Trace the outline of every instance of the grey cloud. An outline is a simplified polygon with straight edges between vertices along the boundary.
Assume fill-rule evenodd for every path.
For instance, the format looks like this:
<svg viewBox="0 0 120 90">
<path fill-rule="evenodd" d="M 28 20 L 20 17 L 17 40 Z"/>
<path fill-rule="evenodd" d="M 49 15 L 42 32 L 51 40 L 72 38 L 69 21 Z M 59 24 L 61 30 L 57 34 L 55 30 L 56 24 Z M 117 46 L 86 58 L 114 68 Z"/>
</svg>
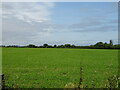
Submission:
<svg viewBox="0 0 120 90">
<path fill-rule="evenodd" d="M 118 29 L 117 30 L 118 26 L 118 23 L 116 19 L 108 19 L 104 18 L 106 19 L 94 18 L 85 18 L 81 20 L 80 23 L 70 25 L 68 28 L 70 31 L 75 32 L 84 32 L 99 31 L 103 31 L 101 32 L 108 31 L 114 31 L 112 30 L 117 31 Z"/>
<path fill-rule="evenodd" d="M 70 29 L 73 28 L 84 28 L 94 26 L 104 24 L 100 21 L 96 20 L 92 20 L 88 19 L 89 20 L 81 20 L 81 22 L 77 24 L 74 24 L 69 27 Z"/>
<path fill-rule="evenodd" d="M 114 31 L 118 31 L 118 27 L 114 25 L 105 25 L 107 26 L 102 25 L 104 26 L 91 27 L 80 29 L 75 29 L 71 32 L 101 32 Z"/>
</svg>

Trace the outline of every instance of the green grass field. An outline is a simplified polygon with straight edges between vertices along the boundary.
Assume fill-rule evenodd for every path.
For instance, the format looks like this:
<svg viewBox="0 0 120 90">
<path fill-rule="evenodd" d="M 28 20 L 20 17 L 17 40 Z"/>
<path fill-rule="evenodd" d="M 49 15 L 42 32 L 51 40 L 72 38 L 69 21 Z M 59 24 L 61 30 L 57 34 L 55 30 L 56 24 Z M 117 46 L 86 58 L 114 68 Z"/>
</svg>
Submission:
<svg viewBox="0 0 120 90">
<path fill-rule="evenodd" d="M 94 49 L 66 49 L 48 48 L 3 48 L 3 73 L 4 73 L 6 77 L 6 81 L 5 82 L 8 87 L 28 88 L 64 88 L 67 84 L 71 83 L 75 85 L 79 83 L 80 75 L 80 67 L 84 68 L 83 69 L 83 77 L 82 75 L 83 81 L 83 86 L 88 86 L 89 88 L 93 87 L 98 88 L 105 87 L 105 85 L 109 76 L 116 75 L 118 70 L 118 50 L 114 50 Z"/>
</svg>

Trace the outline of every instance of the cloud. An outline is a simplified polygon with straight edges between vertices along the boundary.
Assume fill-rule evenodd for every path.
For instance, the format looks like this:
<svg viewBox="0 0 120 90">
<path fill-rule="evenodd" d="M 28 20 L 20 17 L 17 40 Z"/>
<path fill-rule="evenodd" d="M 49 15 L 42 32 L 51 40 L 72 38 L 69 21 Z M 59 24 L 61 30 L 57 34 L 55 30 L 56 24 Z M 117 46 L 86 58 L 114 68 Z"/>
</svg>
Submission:
<svg viewBox="0 0 120 90">
<path fill-rule="evenodd" d="M 78 22 L 68 26 L 68 30 L 72 32 L 94 32 L 94 31 L 96 32 L 103 31 L 101 32 L 112 31 L 114 30 L 115 31 L 119 30 L 117 29 L 118 25 L 118 7 L 117 3 L 109 3 L 105 3 L 102 5 L 106 4 L 106 5 L 108 4 L 108 6 L 105 7 L 106 6 L 102 6 L 101 7 L 102 3 L 94 4 L 93 6 L 93 3 L 85 4 L 87 3 L 83 4 L 85 3 L 81 4 L 84 6 L 79 7 L 78 12 L 80 12 L 79 15 L 79 17 L 77 17 L 79 21 Z M 110 6 L 109 6 L 110 4 L 112 5 Z"/>
<path fill-rule="evenodd" d="M 91 32 L 95 31 L 100 32 L 98 31 L 102 32 L 101 31 L 103 32 L 110 31 L 117 31 L 118 29 L 118 22 L 117 18 L 113 19 L 109 18 L 110 19 L 106 18 L 103 19 L 99 18 L 94 17 L 90 18 L 83 18 L 79 23 L 73 24 L 69 26 L 68 27 L 69 30 L 73 32 Z"/>
<path fill-rule="evenodd" d="M 55 5 L 52 3 L 3 3 L 3 16 L 10 18 L 9 17 L 11 16 L 16 18 L 25 22 L 45 22 L 50 20 L 49 16 L 51 13 L 49 12 L 49 8 L 51 8 Z"/>
<path fill-rule="evenodd" d="M 51 29 L 50 25 L 48 26 L 45 25 L 49 25 L 47 24 L 51 23 L 52 8 L 54 8 L 55 3 L 47 3 L 49 2 L 43 3 L 32 3 L 28 2 L 26 3 L 20 2 L 18 3 L 12 2 L 10 3 L 3 3 L 2 8 L 3 13 L 2 11 L 3 20 L 2 24 L 3 28 L 3 44 L 19 44 L 21 45 L 27 43 L 25 44 L 33 43 L 33 38 L 37 37 L 41 37 L 38 39 L 38 38 L 34 39 L 39 41 L 41 39 L 46 37 L 43 36 L 48 36 L 52 29 Z"/>
<path fill-rule="evenodd" d="M 118 31 L 118 21 L 116 17 L 116 19 L 112 19 L 108 18 L 110 19 L 106 18 L 102 19 L 97 17 L 93 17 L 89 18 L 82 18 L 78 23 L 70 24 L 51 24 L 50 26 L 54 27 L 52 28 L 54 32 L 61 32 L 62 34 L 62 32 L 66 33 L 71 32 L 81 32 L 79 33 L 84 32 L 89 32 L 87 33 L 94 32 L 99 32 L 97 33 L 102 32 L 117 31 Z M 49 26 L 48 24 L 47 26 Z"/>
<path fill-rule="evenodd" d="M 73 8 L 68 8 L 62 7 L 57 3 L 49 3 L 47 2 L 43 3 L 38 2 L 34 3 L 26 2 L 21 2 L 17 3 L 13 2 L 9 3 L 7 2 L 2 4 L 3 9 L 2 7 L 3 13 L 2 11 L 3 17 L 2 21 L 3 20 L 2 24 L 3 28 L 3 44 L 5 44 L 9 45 L 14 44 L 23 45 L 32 43 L 35 44 L 39 45 L 45 43 L 52 43 L 56 44 L 57 43 L 59 44 L 63 42 L 64 43 L 71 42 L 80 42 L 83 38 L 83 40 L 90 39 L 88 38 L 93 37 L 95 38 L 104 32 L 107 34 L 107 33 L 111 33 L 113 30 L 115 34 L 118 29 L 117 28 L 117 13 L 116 8 L 110 8 L 103 10 L 101 5 L 100 4 L 99 8 L 94 8 L 95 3 L 92 8 L 90 5 L 89 7 L 89 3 L 87 7 L 83 6 L 75 7 L 69 6 Z M 70 4 L 66 4 L 66 6 L 68 5 Z M 113 37 L 112 35 L 109 37 Z M 62 9 L 66 8 L 65 9 L 65 10 Z"/>
</svg>

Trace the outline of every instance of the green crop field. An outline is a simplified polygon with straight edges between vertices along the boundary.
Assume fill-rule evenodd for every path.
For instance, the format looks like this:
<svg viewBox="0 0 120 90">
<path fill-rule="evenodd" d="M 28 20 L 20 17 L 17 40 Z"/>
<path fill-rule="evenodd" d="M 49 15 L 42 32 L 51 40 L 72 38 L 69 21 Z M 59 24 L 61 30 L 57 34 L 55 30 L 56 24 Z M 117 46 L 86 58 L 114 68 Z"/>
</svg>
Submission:
<svg viewBox="0 0 120 90">
<path fill-rule="evenodd" d="M 80 78 L 82 78 L 82 87 L 87 87 L 91 88 L 93 87 L 98 88 L 105 87 L 105 85 L 109 83 L 107 80 L 110 76 L 117 75 L 118 67 L 118 50 L 114 50 L 96 49 L 73 49 L 47 48 L 3 48 L 3 72 L 5 76 L 5 84 L 7 87 L 22 88 L 63 88 L 68 86 L 71 85 L 70 87 L 77 85 L 80 81 Z M 84 70 L 80 71 L 80 69 L 81 68 Z"/>
</svg>

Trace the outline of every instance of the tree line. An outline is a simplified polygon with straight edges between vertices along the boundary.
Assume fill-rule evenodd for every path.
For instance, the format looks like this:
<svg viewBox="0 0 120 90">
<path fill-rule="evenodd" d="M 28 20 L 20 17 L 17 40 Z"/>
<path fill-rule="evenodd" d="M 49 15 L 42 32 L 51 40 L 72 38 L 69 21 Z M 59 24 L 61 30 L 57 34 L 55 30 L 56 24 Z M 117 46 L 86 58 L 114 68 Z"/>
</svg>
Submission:
<svg viewBox="0 0 120 90">
<path fill-rule="evenodd" d="M 24 48 L 75 48 L 88 49 L 120 49 L 120 44 L 113 45 L 113 41 L 111 39 L 108 44 L 106 41 L 105 43 L 101 42 L 97 42 L 96 44 L 88 46 L 78 46 L 69 44 L 59 45 L 52 45 L 44 44 L 41 46 L 37 46 L 33 44 L 30 44 L 26 46 L 10 45 L 6 46 L 1 45 L 3 46 L 0 47 L 11 47 Z"/>
</svg>

